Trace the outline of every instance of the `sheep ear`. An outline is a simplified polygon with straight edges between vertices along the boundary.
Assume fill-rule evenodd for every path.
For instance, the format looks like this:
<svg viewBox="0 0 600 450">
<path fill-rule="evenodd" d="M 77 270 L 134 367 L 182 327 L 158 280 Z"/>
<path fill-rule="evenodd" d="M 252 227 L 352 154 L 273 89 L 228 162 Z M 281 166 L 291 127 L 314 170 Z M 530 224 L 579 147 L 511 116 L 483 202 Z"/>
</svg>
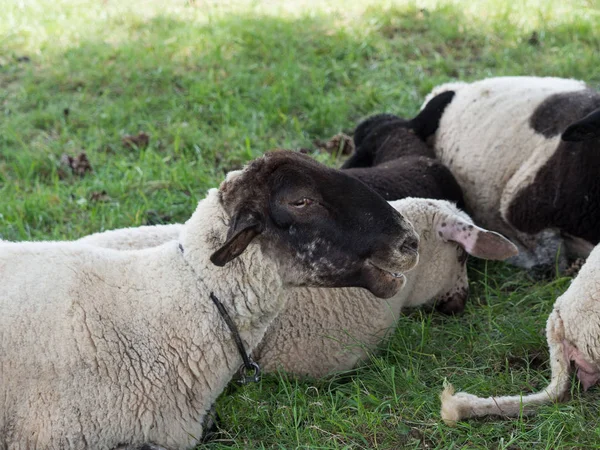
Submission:
<svg viewBox="0 0 600 450">
<path fill-rule="evenodd" d="M 504 260 L 518 254 L 518 249 L 513 243 L 498 233 L 481 228 L 457 218 L 452 220 L 442 221 L 438 224 L 437 229 L 438 235 L 446 241 L 451 241 L 455 242 L 465 249 L 468 254 L 479 258 L 491 260 Z"/>
<path fill-rule="evenodd" d="M 439 126 L 439 122 L 446 107 L 452 100 L 455 94 L 455 91 L 447 91 L 433 97 L 425 106 L 417 116 L 410 121 L 409 125 L 411 129 L 413 129 L 416 135 L 423 140 L 426 140 L 428 137 L 436 132 Z"/>
<path fill-rule="evenodd" d="M 600 109 L 597 109 L 580 120 L 575 122 L 568 126 L 561 136 L 563 141 L 572 142 L 577 142 L 600 138 Z"/>
<path fill-rule="evenodd" d="M 264 218 L 259 214 L 247 210 L 239 212 L 232 218 L 226 241 L 222 246 L 211 255 L 210 259 L 213 264 L 221 267 L 237 257 L 244 251 L 253 239 L 263 231 L 264 227 Z"/>
<path fill-rule="evenodd" d="M 353 140 L 356 148 L 360 147 L 367 136 L 377 127 L 386 122 L 392 121 L 401 120 L 398 116 L 392 114 L 386 113 L 372 115 L 358 124 L 353 133 Z"/>
</svg>

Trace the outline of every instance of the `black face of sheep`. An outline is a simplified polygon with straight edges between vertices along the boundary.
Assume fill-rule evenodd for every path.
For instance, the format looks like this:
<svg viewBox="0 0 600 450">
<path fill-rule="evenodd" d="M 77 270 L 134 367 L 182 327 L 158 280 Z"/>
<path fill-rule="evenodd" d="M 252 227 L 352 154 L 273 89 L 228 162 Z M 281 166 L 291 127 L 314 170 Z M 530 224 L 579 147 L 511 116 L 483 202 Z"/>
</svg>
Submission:
<svg viewBox="0 0 600 450">
<path fill-rule="evenodd" d="M 365 287 L 378 297 L 387 298 L 395 294 L 404 284 L 403 272 L 414 267 L 418 259 L 418 237 L 409 223 L 393 208 L 378 195 L 362 183 L 337 170 L 328 168 L 306 156 L 295 152 L 277 151 L 271 152 L 249 164 L 244 170 L 229 176 L 219 190 L 225 210 L 232 216 L 226 243 L 210 257 L 215 265 L 224 265 L 242 253 L 255 237 L 261 248 L 280 263 L 285 282 L 298 286 L 310 284 L 331 287 Z"/>
<path fill-rule="evenodd" d="M 427 138 L 435 133 L 439 125 L 440 119 L 445 109 L 455 95 L 454 91 L 446 91 L 432 98 L 418 115 L 409 121 L 390 114 L 380 114 L 369 117 L 358 125 L 354 132 L 355 151 L 342 166 L 343 169 L 374 166 L 406 156 L 424 156 L 435 158 L 434 152 L 426 143 Z"/>
</svg>

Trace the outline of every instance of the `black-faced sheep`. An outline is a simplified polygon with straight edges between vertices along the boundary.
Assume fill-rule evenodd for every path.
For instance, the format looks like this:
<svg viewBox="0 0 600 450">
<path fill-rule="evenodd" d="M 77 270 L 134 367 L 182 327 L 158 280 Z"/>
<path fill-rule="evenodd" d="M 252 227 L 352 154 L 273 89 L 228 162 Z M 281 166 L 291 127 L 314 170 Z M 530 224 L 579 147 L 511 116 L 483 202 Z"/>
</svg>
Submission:
<svg viewBox="0 0 600 450">
<path fill-rule="evenodd" d="M 333 289 L 309 288 L 294 288 L 287 291 L 288 300 L 284 310 L 269 327 L 262 342 L 258 345 L 255 354 L 265 371 L 284 370 L 289 373 L 301 376 L 319 377 L 336 372 L 351 369 L 377 347 L 395 326 L 403 308 L 414 307 L 437 302 L 453 311 L 463 309 L 468 291 L 466 267 L 467 254 L 486 259 L 502 260 L 516 254 L 516 247 L 502 236 L 475 226 L 466 214 L 447 201 L 408 198 L 390 203 L 412 223 L 420 237 L 419 262 L 415 268 L 406 273 L 407 282 L 404 288 L 391 298 L 383 302 L 366 292 L 355 288 Z"/>
<path fill-rule="evenodd" d="M 427 143 L 427 138 L 435 133 L 444 110 L 451 101 L 454 93 L 446 92 L 430 100 L 421 113 L 411 120 L 406 120 L 390 114 L 381 114 L 370 117 L 358 125 L 354 133 L 355 151 L 342 166 L 346 173 L 364 182 L 389 201 L 410 197 L 443 199 L 455 202 L 460 207 L 464 206 L 461 189 L 448 168 L 435 158 L 433 150 Z"/>
<path fill-rule="evenodd" d="M 502 397 L 481 398 L 464 392 L 454 394 L 453 386 L 448 386 L 442 394 L 442 419 L 451 426 L 463 419 L 488 415 L 517 416 L 522 412 L 526 414 L 534 411 L 536 406 L 563 400 L 568 396 L 570 388 L 571 362 L 575 365 L 577 376 L 586 390 L 600 380 L 600 246 L 596 246 L 576 278 L 565 293 L 558 298 L 548 320 L 546 329 L 547 339 L 550 351 L 551 382 L 543 391 L 534 394 Z"/>
<path fill-rule="evenodd" d="M 525 268 L 555 266 L 563 237 L 569 251 L 575 256 L 586 256 L 600 240 L 600 122 L 600 94 L 581 81 L 569 79 L 532 77 L 499 77 L 468 83 L 449 83 L 435 88 L 429 96 L 435 98 L 446 90 L 456 92 L 453 100 L 443 113 L 435 138 L 434 146 L 437 157 L 450 168 L 464 192 L 467 207 L 472 211 L 476 221 L 507 236 L 519 246 L 520 254 L 511 262 Z"/>
<path fill-rule="evenodd" d="M 291 373 L 316 377 L 351 368 L 379 344 L 389 330 L 393 328 L 402 308 L 436 302 L 451 312 L 463 309 L 469 288 L 466 267 L 467 253 L 485 259 L 505 259 L 516 252 L 514 245 L 499 235 L 474 226 L 469 216 L 447 201 L 410 198 L 389 203 L 411 222 L 420 237 L 418 266 L 406 273 L 406 286 L 385 303 L 364 290 L 352 288 L 338 289 L 296 288 L 286 291 L 287 300 L 285 309 L 270 326 L 262 342 L 258 345 L 254 355 L 267 372 L 281 368 Z M 177 239 L 183 226 L 178 224 L 151 227 L 129 228 L 93 234 L 79 240 L 88 244 L 119 249 L 144 248 Z"/>
<path fill-rule="evenodd" d="M 174 450 L 195 446 L 202 434 L 205 414 L 242 362 L 231 332 L 208 294 L 212 292 L 222 301 L 238 328 L 248 351 L 261 340 L 267 326 L 285 305 L 285 288 L 291 286 L 362 286 L 381 298 L 395 295 L 405 281 L 400 274 L 416 265 L 418 237 L 402 216 L 371 190 L 344 173 L 324 167 L 306 156 L 291 152 L 272 152 L 250 163 L 244 170 L 229 174 L 218 190 L 211 190 L 184 226 L 178 240 L 144 250 L 118 251 L 75 242 L 0 243 L 0 378 L 2 382 L 0 425 L 2 447 L 37 449 L 113 449 L 121 445 L 132 449 L 149 443 Z"/>
</svg>

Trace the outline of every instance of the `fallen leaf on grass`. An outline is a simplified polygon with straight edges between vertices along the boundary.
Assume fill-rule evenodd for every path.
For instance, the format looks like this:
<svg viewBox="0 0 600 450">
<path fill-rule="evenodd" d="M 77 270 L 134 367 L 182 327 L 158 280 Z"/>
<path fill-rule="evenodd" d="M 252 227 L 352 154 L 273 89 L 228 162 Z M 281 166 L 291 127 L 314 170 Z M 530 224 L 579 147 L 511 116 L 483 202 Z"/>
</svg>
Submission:
<svg viewBox="0 0 600 450">
<path fill-rule="evenodd" d="M 338 133 L 326 142 L 317 139 L 313 143 L 319 150 L 328 152 L 328 153 L 336 155 L 351 155 L 354 151 L 354 145 L 353 141 L 351 137 L 343 133 Z"/>
<path fill-rule="evenodd" d="M 71 172 L 76 175 L 83 176 L 88 172 L 93 172 L 93 169 L 89 160 L 85 152 L 80 152 L 77 156 L 73 157 L 69 155 L 65 154 L 62 155 L 60 161 L 62 172 L 59 168 L 59 174 L 60 178 L 64 178 L 66 175 L 64 169 L 70 169 Z"/>
<path fill-rule="evenodd" d="M 111 200 L 106 191 L 107 190 L 103 190 L 101 191 L 95 191 L 90 194 L 90 201 L 95 202 L 107 202 Z"/>
<path fill-rule="evenodd" d="M 144 132 L 140 132 L 136 135 L 126 135 L 122 137 L 122 143 L 126 148 L 131 149 L 136 149 L 134 148 L 142 149 L 146 148 L 149 144 L 150 136 Z"/>
</svg>

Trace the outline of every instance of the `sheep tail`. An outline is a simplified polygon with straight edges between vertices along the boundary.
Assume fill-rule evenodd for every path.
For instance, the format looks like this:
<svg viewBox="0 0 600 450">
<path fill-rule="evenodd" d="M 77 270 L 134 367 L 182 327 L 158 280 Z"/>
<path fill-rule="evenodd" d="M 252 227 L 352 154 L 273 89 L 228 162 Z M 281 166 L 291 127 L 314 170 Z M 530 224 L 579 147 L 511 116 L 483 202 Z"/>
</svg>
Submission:
<svg viewBox="0 0 600 450">
<path fill-rule="evenodd" d="M 447 425 L 454 426 L 459 421 L 463 419 L 493 415 L 512 417 L 533 412 L 536 406 L 562 400 L 569 390 L 570 382 L 570 363 L 568 353 L 565 349 L 563 326 L 557 310 L 550 315 L 547 326 L 547 335 L 550 346 L 550 354 L 552 377 L 550 384 L 540 392 L 526 395 L 481 398 L 465 392 L 455 393 L 453 386 L 449 384 L 441 394 L 441 415 L 443 420 Z"/>
</svg>

